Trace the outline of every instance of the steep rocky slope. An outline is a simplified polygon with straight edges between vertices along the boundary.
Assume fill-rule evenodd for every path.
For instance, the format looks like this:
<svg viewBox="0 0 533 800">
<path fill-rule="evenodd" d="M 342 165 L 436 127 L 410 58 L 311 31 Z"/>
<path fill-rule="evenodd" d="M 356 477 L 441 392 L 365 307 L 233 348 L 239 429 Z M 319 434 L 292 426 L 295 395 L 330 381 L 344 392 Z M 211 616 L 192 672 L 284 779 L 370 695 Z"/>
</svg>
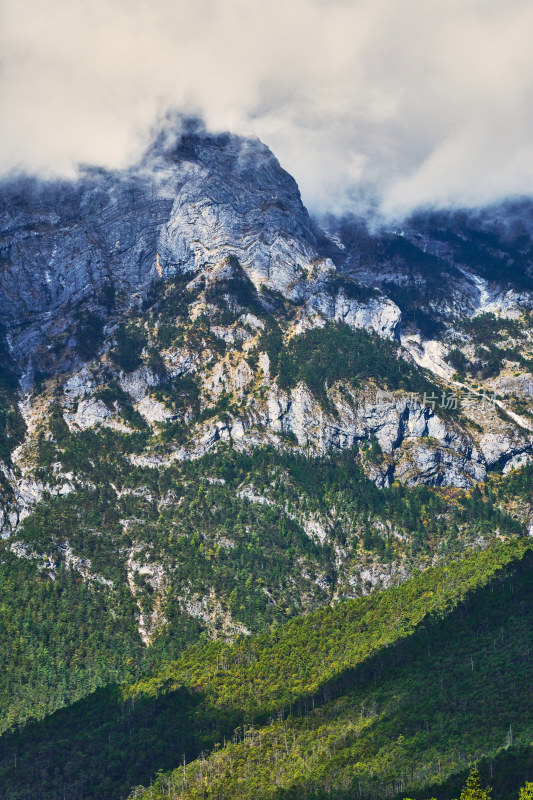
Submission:
<svg viewBox="0 0 533 800">
<path fill-rule="evenodd" d="M 48 378 L 58 393 L 57 375 L 66 373 L 60 401 L 71 428 L 113 423 L 113 410 L 93 397 L 107 380 L 117 380 L 150 424 L 163 421 L 169 414 L 148 395 L 164 374 L 170 378 L 193 372 L 200 376 L 202 408 L 224 391 L 242 400 L 250 386 L 262 383 L 263 404 L 254 399 L 251 419 L 234 419 L 196 432 L 188 454 L 196 455 L 221 438 L 242 439 L 253 426 L 297 436 L 298 444 L 310 443 L 319 450 L 347 446 L 375 434 L 383 451 L 391 453 L 404 443 L 429 436 L 441 445 L 432 458 L 426 446 L 408 449 L 410 466 L 378 473 L 377 480 L 403 479 L 463 486 L 484 476 L 487 467 L 530 453 L 532 421 L 528 418 L 531 287 L 526 265 L 530 244 L 523 218 L 513 236 L 484 232 L 480 221 L 474 228 L 454 219 L 414 220 L 412 230 L 372 236 L 355 221 L 330 221 L 328 236 L 308 217 L 295 184 L 263 144 L 227 135 L 212 138 L 193 128 L 172 145 L 157 140 L 139 166 L 121 174 L 88 169 L 76 183 L 42 185 L 25 179 L 2 186 L 2 234 L 1 309 L 5 336 L 24 393 Z M 274 381 L 268 353 L 260 348 L 267 316 L 275 318 L 284 341 L 331 320 L 402 342 L 404 358 L 434 372 L 438 392 L 485 389 L 509 395 L 505 431 L 492 413 L 474 415 L 465 403 L 461 409 L 474 425 L 458 431 L 437 418 L 434 400 L 421 409 L 412 398 L 381 398 L 381 404 L 369 403 L 368 392 L 355 403 L 334 401 L 334 416 L 322 414 L 304 385 L 284 393 Z M 187 322 L 191 328 L 202 318 L 230 352 L 215 354 L 202 341 L 177 348 L 167 328 L 177 321 L 167 314 L 166 346 L 158 334 L 161 321 L 142 312 L 152 301 L 157 283 L 189 273 Z M 146 338 L 139 363 L 110 365 L 105 353 L 116 343 L 117 325 L 131 319 Z M 469 332 L 470 318 L 494 314 L 491 336 L 498 338 L 500 318 L 515 321 L 513 347 L 478 346 Z M 478 382 L 458 381 L 453 357 L 463 359 Z M 27 397 L 23 409 L 31 431 L 35 404 Z M 159 353 L 158 372 L 148 362 L 146 346 Z M 247 362 L 250 352 L 259 365 L 258 376 Z"/>
<path fill-rule="evenodd" d="M 297 186 L 263 144 L 229 135 L 210 136 L 193 125 L 173 141 L 158 139 L 137 166 L 119 174 L 88 168 L 75 183 L 40 184 L 25 178 L 3 184 L 0 196 L 0 306 L 2 313 L 0 420 L 2 566 L 10 589 L 3 609 L 11 643 L 34 665 L 31 637 L 23 637 L 11 598 L 22 574 L 31 619 L 19 620 L 22 628 L 36 624 L 35 598 L 44 593 L 51 628 L 42 655 L 63 688 L 50 695 L 48 678 L 36 673 L 31 703 L 16 679 L 4 689 L 12 710 L 2 725 L 49 710 L 118 674 L 121 678 L 177 652 L 200 635 L 228 639 L 273 625 L 322 605 L 391 585 L 432 562 L 469 547 L 526 534 L 533 518 L 528 492 L 508 493 L 505 488 L 533 453 L 530 239 L 526 206 L 504 211 L 516 225 L 501 226 L 493 212 L 475 221 L 453 216 L 410 221 L 405 231 L 371 233 L 354 219 L 313 221 L 303 206 Z M 79 627 L 95 639 L 87 649 L 81 633 L 70 632 L 79 676 L 47 644 L 64 625 L 64 610 L 55 618 L 55 591 L 86 613 Z M 118 649 L 128 653 L 126 666 L 107 656 Z M 105 614 L 104 641 L 94 629 Z"/>
</svg>

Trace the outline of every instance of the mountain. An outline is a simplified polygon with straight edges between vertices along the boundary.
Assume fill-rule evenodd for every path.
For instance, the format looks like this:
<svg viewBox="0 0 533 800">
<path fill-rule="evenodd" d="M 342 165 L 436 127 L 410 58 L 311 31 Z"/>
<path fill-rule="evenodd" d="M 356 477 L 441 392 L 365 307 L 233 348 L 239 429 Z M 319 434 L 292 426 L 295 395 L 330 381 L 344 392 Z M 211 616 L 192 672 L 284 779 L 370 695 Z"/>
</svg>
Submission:
<svg viewBox="0 0 533 800">
<path fill-rule="evenodd" d="M 491 777 L 496 799 L 514 797 L 533 769 L 530 664 L 533 555 L 530 548 L 500 545 L 427 571 L 393 589 L 315 612 L 260 637 L 244 638 L 232 645 L 216 642 L 192 649 L 181 658 L 133 684 L 107 687 L 38 723 L 0 739 L 1 773 L 6 798 L 17 800 L 36 796 L 82 798 L 124 797 L 133 784 L 157 776 L 151 788 L 136 787 L 127 796 L 141 799 L 205 798 L 393 798 L 409 796 L 450 798 L 464 782 L 469 761 L 482 759 L 482 777 Z"/>
<path fill-rule="evenodd" d="M 473 212 L 429 212 L 405 221 L 401 230 L 373 230 L 355 217 L 311 219 L 296 185 L 263 143 L 229 134 L 212 135 L 190 120 L 173 135 L 159 134 L 138 164 L 119 172 L 85 167 L 76 181 L 43 182 L 21 176 L 0 186 L 0 484 L 2 513 L 0 517 L 0 732 L 31 737 L 24 746 L 31 760 L 42 748 L 38 726 L 73 725 L 68 705 L 87 702 L 90 735 L 93 697 L 109 698 L 107 686 L 133 681 L 196 647 L 230 647 L 231 642 L 278 635 L 321 609 L 391 597 L 425 570 L 523 545 L 532 529 L 533 366 L 533 202 L 523 200 Z M 124 796 L 130 782 L 147 783 L 157 768 L 171 769 L 178 762 L 155 756 L 161 750 L 153 731 L 140 774 L 123 763 L 102 797 Z M 13 779 L 13 797 L 60 797 L 62 791 L 46 766 L 46 791 L 24 773 Z M 466 745 L 449 759 L 447 776 L 462 775 L 474 757 Z M 89 797 L 87 783 L 64 754 L 72 779 L 71 798 Z M 520 625 L 513 597 L 501 600 L 511 626 Z M 159 737 L 176 707 L 162 699 Z M 477 754 L 498 747 L 481 738 Z"/>
</svg>

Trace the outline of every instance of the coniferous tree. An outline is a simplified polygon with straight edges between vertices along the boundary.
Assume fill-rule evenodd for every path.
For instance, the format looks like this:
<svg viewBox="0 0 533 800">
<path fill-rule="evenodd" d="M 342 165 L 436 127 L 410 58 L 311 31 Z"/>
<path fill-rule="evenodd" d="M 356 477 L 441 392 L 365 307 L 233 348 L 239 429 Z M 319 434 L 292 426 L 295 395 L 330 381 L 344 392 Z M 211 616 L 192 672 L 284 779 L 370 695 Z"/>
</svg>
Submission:
<svg viewBox="0 0 533 800">
<path fill-rule="evenodd" d="M 471 771 L 464 789 L 460 796 L 460 800 L 491 800 L 491 789 L 488 787 L 482 790 L 480 776 L 478 768 L 474 767 Z"/>
</svg>

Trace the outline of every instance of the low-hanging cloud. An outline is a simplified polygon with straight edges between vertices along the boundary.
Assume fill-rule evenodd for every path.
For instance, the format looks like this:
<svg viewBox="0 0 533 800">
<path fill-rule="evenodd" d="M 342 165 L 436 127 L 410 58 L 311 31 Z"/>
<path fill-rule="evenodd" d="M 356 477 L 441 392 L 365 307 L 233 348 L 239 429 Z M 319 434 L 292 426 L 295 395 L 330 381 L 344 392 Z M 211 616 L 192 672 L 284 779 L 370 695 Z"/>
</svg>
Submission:
<svg viewBox="0 0 533 800">
<path fill-rule="evenodd" d="M 400 217 L 420 206 L 474 206 L 533 192 L 533 6 L 529 0 L 401 0 L 137 0 L 0 0 L 0 174 L 22 169 L 42 176 L 73 175 L 79 163 L 96 163 L 111 167 L 125 166 L 140 155 L 156 119 L 170 108 L 204 117 L 207 128 L 256 135 L 266 142 L 298 181 L 305 202 L 315 213 L 374 209 L 387 217 Z"/>
</svg>

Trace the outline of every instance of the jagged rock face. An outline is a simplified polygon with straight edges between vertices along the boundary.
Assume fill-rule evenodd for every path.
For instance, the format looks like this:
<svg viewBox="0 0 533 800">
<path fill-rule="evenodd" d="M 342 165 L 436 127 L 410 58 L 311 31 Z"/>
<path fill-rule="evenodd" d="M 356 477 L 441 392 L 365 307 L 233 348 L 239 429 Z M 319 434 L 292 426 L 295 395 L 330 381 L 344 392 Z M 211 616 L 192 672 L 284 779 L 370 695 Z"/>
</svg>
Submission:
<svg viewBox="0 0 533 800">
<path fill-rule="evenodd" d="M 90 170 L 75 183 L 37 184 L 33 181 L 17 181 L 3 185 L 1 194 L 0 221 L 2 239 L 6 244 L 2 254 L 2 268 L 0 272 L 0 310 L 14 359 L 24 371 L 28 360 L 35 362 L 35 369 L 39 368 L 39 350 L 59 344 L 73 351 L 74 344 L 75 314 L 81 301 L 90 301 L 90 307 L 104 318 L 114 303 L 115 293 L 122 292 L 131 302 L 146 290 L 155 275 L 155 255 L 159 230 L 172 206 L 172 198 L 159 189 L 155 180 L 128 173 L 120 175 Z M 72 351 L 67 361 L 76 363 Z"/>
<path fill-rule="evenodd" d="M 498 318 L 517 319 L 533 308 L 533 279 L 530 264 L 533 251 L 532 202 L 525 201 L 514 206 L 505 206 L 473 214 L 454 212 L 437 212 L 405 221 L 402 229 L 370 233 L 360 221 L 352 219 L 329 221 L 331 239 L 322 249 L 331 256 L 340 270 L 352 276 L 364 285 L 380 287 L 402 311 L 402 339 L 417 362 L 443 377 L 452 373 L 443 362 L 443 344 L 452 343 L 458 327 L 464 338 L 463 322 L 478 315 L 495 314 Z"/>
<path fill-rule="evenodd" d="M 23 178 L 2 184 L 0 198 L 0 311 L 14 358 L 20 364 L 44 344 L 73 346 L 73 316 L 82 300 L 105 319 L 116 299 L 131 304 L 138 303 L 153 280 L 169 274 L 217 264 L 230 254 L 239 258 L 255 282 L 283 291 L 301 279 L 301 270 L 318 256 L 311 221 L 301 201 L 297 185 L 262 143 L 228 135 L 216 137 L 197 135 L 182 138 L 177 145 L 163 151 L 155 146 L 138 166 L 125 172 L 85 171 L 77 182 L 41 183 Z"/>
<path fill-rule="evenodd" d="M 481 238 L 460 218 L 412 220 L 406 231 L 371 234 L 353 220 L 334 221 L 328 237 L 321 234 L 303 206 L 297 185 L 263 143 L 230 135 L 211 136 L 195 130 L 170 143 L 155 142 L 137 166 L 122 172 L 87 169 L 78 181 L 41 184 L 24 178 L 3 184 L 0 199 L 0 310 L 11 352 L 22 373 L 22 389 L 30 389 L 36 371 L 69 371 L 63 398 L 64 419 L 72 432 L 102 426 L 128 432 L 113 406 L 94 395 L 112 376 L 140 415 L 152 426 L 176 417 L 150 393 L 160 379 L 146 365 L 128 374 L 105 360 L 96 372 L 82 365 L 113 346 L 116 326 L 131 307 L 139 310 L 152 282 L 191 272 L 191 284 L 208 286 L 248 277 L 259 292 L 266 287 L 291 300 L 295 315 L 284 334 L 287 338 L 334 321 L 403 342 L 403 354 L 448 383 L 454 370 L 446 360 L 450 347 L 443 324 L 487 311 L 513 319 L 532 303 L 527 262 L 532 236 L 513 234 L 483 230 Z M 391 462 L 371 474 L 381 486 L 397 478 L 409 483 L 467 485 L 484 477 L 488 466 L 515 462 L 532 448 L 529 436 L 493 426 L 476 437 L 401 398 L 386 409 L 366 401 L 346 408 L 339 399 L 336 418 L 326 415 L 304 385 L 284 394 L 272 380 L 267 353 L 256 354 L 265 390 L 263 400 L 247 404 L 246 393 L 257 378 L 246 359 L 238 356 L 233 364 L 214 360 L 208 370 L 198 352 L 166 351 L 155 342 L 164 360 L 167 378 L 197 372 L 205 393 L 204 404 L 229 392 L 245 406 L 233 420 L 218 420 L 197 430 L 197 439 L 178 454 L 199 456 L 223 439 L 249 446 L 276 440 L 277 435 L 293 434 L 301 447 L 310 441 L 318 453 L 375 438 Z M 244 349 L 266 328 L 262 320 L 245 310 L 238 328 L 214 324 L 211 330 L 232 350 Z M 79 326 L 88 312 L 101 321 L 103 335 L 91 352 L 79 353 Z M 502 281 L 504 259 L 514 258 L 519 279 L 516 288 Z M 474 267 L 480 251 L 492 256 L 491 269 Z M 211 313 L 205 292 L 191 316 Z M 531 395 L 530 383 L 520 380 L 522 397 Z M 508 374 L 497 384 L 507 388 L 516 384 Z M 478 246 L 474 256 L 465 244 Z"/>
<path fill-rule="evenodd" d="M 373 331 L 384 338 L 398 338 L 401 319 L 401 311 L 393 301 L 381 295 L 369 298 L 363 302 L 357 301 L 348 297 L 341 289 L 336 295 L 327 290 L 327 285 L 317 285 L 309 293 L 307 304 L 308 317 L 311 317 L 314 311 L 320 313 L 325 319 L 347 324 L 355 328 L 361 328 Z"/>
<path fill-rule="evenodd" d="M 329 241 L 322 244 L 323 252 L 330 255 L 340 269 L 355 276 L 364 285 L 379 286 L 397 302 L 410 320 L 418 326 L 425 338 L 445 333 L 443 325 L 461 317 L 490 312 L 509 317 L 515 316 L 532 305 L 533 273 L 531 267 L 533 251 L 533 203 L 525 200 L 475 212 L 436 211 L 418 215 L 404 222 L 401 229 L 370 233 L 361 221 L 350 217 L 340 220 L 329 220 Z"/>
<path fill-rule="evenodd" d="M 408 485 L 449 485 L 466 488 L 476 481 L 483 480 L 487 472 L 487 465 L 492 463 L 469 435 L 457 425 L 442 419 L 429 407 L 423 407 L 403 397 L 393 398 L 387 402 L 361 396 L 356 403 L 348 402 L 345 397 L 335 396 L 335 414 L 326 413 L 305 386 L 301 385 L 287 393 L 272 387 L 264 401 L 255 403 L 242 418 L 229 422 L 219 422 L 209 425 L 193 449 L 182 449 L 180 458 L 201 457 L 220 441 L 232 440 L 236 447 L 246 448 L 269 441 L 275 442 L 271 434 L 292 435 L 301 448 L 310 447 L 314 453 L 324 454 L 330 451 L 347 449 L 375 438 L 385 457 L 381 465 L 368 465 L 367 473 L 381 487 L 388 486 L 395 480 L 400 480 Z M 527 442 L 521 441 L 521 449 L 527 448 Z M 264 435 L 258 434 L 258 430 L 266 430 Z M 501 449 L 510 443 L 505 440 Z"/>
<path fill-rule="evenodd" d="M 159 246 L 163 274 L 175 270 L 190 270 L 218 264 L 231 254 L 239 259 L 256 285 L 264 284 L 281 291 L 293 286 L 301 275 L 301 270 L 318 257 L 311 219 L 302 203 L 296 182 L 281 167 L 268 148 L 259 142 L 225 136 L 212 139 L 191 139 L 182 141 L 173 158 L 184 159 L 182 168 L 186 178 L 176 195 L 168 221 L 161 231 Z"/>
<path fill-rule="evenodd" d="M 53 578 L 59 563 L 104 586 L 116 587 L 121 579 L 106 577 L 104 560 L 91 561 L 74 535 L 34 547 L 23 539 L 46 502 L 83 508 L 105 488 L 105 502 L 120 509 L 107 554 L 121 561 L 121 574 L 137 607 L 139 635 L 147 646 L 171 620 L 165 604 L 181 558 L 170 554 L 183 521 L 181 506 L 193 461 L 226 445 L 245 454 L 266 447 L 312 458 L 342 451 L 346 465 L 353 459 L 380 489 L 398 481 L 408 486 L 470 488 L 492 469 L 511 471 L 533 457 L 533 386 L 532 295 L 525 262 L 516 287 L 462 256 L 460 229 L 451 239 L 426 221 L 404 232 L 374 234 L 337 220 L 328 238 L 308 216 L 296 184 L 262 143 L 228 135 L 211 137 L 196 130 L 169 145 L 156 142 L 137 166 L 121 173 L 87 169 L 76 183 L 39 184 L 23 179 L 3 184 L 0 202 L 0 311 L 7 342 L 21 374 L 21 413 L 27 426 L 1 469 L 0 535 L 16 557 L 32 559 Z M 286 501 L 276 509 L 271 475 L 264 475 L 259 488 L 246 482 L 236 488 L 232 500 L 269 507 L 267 512 L 288 514 L 314 544 L 332 555 L 331 569 L 343 578 L 335 592 L 366 593 L 406 577 L 406 564 L 379 565 L 372 556 L 356 561 L 335 533 L 340 517 L 347 535 L 365 538 L 341 502 L 319 513 L 310 505 L 295 512 Z M 250 631 L 202 576 L 201 583 L 181 583 L 179 612 L 204 626 L 209 635 L 230 639 Z M 475 361 L 485 325 L 497 344 L 507 335 L 501 370 L 481 386 L 463 374 L 462 385 L 449 358 L 453 346 Z M 452 390 L 495 390 L 506 397 L 482 412 L 478 398 L 449 414 L 450 406 L 426 405 L 425 388 L 433 387 L 441 397 Z M 328 571 L 297 567 L 313 586 L 304 604 L 316 603 L 315 594 L 331 599 Z M 214 558 L 234 548 L 232 510 L 207 555 Z M 142 529 L 168 513 L 172 524 L 158 545 L 159 535 L 145 541 Z M 410 539 L 389 520 L 375 520 L 386 539 Z M 467 327 L 488 312 L 495 314 L 475 335 Z M 503 240 L 496 259 L 518 258 L 517 243 L 507 253 Z M 102 518 L 97 530 L 90 518 L 90 534 L 105 535 L 108 523 Z M 123 357 L 132 341 L 139 345 L 134 360 Z M 409 389 L 411 378 L 425 396 L 420 402 Z M 199 479 L 194 504 L 206 502 Z M 93 325 L 94 342 L 80 346 Z M 274 604 L 274 590 L 265 585 L 265 596 Z M 500 337 L 499 319 L 510 322 Z M 226 483 L 224 478 L 207 477 L 208 483 Z M 184 477 L 179 486 L 173 483 L 181 469 Z M 118 462 L 107 469 L 117 448 Z M 362 328 L 376 337 L 348 330 Z M 274 480 L 285 481 L 282 469 Z"/>
<path fill-rule="evenodd" d="M 92 292 L 100 291 L 108 284 L 129 292 L 141 289 L 154 269 L 158 228 L 167 216 L 173 200 L 162 192 L 152 200 L 152 193 L 156 185 L 155 175 L 146 180 L 137 174 L 115 174 L 90 169 L 75 183 L 38 184 L 34 181 L 21 180 L 2 185 L 1 212 L 2 239 L 8 243 L 3 253 L 1 312 L 6 323 L 19 322 L 21 315 L 26 318 L 55 310 L 69 303 L 74 304 Z"/>
</svg>

